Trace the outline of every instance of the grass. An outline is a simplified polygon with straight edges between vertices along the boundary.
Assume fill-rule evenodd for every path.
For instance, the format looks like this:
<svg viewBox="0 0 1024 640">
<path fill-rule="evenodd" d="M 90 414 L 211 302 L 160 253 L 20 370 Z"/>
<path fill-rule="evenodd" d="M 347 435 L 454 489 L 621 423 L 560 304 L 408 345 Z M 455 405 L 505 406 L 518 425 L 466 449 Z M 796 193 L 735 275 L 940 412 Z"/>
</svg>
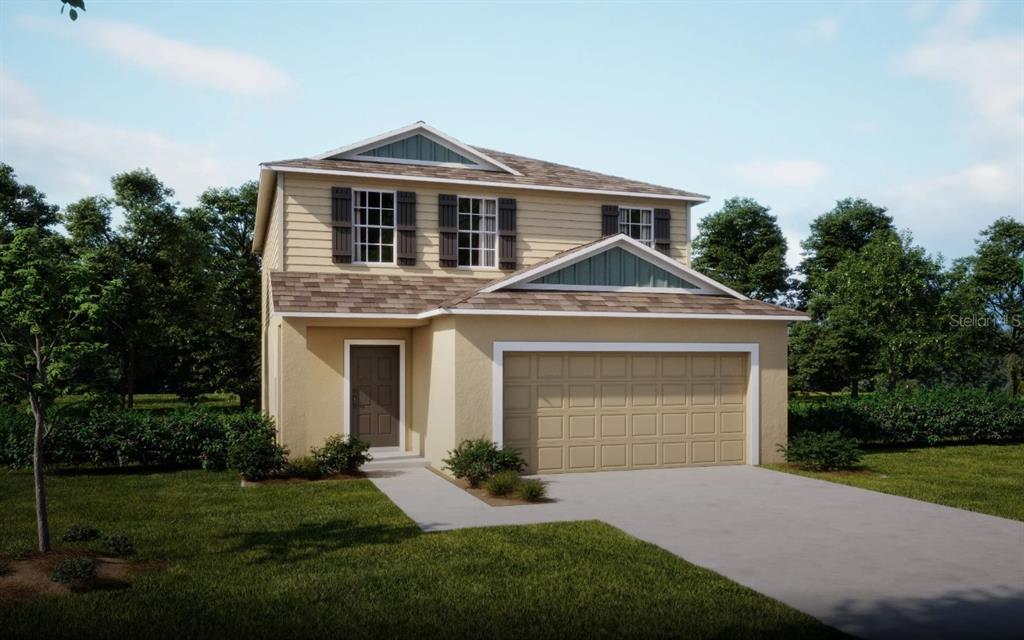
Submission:
<svg viewBox="0 0 1024 640">
<path fill-rule="evenodd" d="M 1024 444 L 995 444 L 991 445 L 959 445 L 866 452 L 861 470 L 849 472 L 813 472 L 800 470 L 787 465 L 768 465 L 771 468 L 830 481 L 1017 520 L 1024 520 Z"/>
<path fill-rule="evenodd" d="M 158 473 L 53 475 L 48 481 L 54 539 L 74 522 L 96 525 L 104 534 L 124 533 L 134 540 L 139 560 L 167 560 L 168 570 L 138 575 L 129 589 L 62 596 L 0 609 L 0 625 L 6 637 L 170 638 L 393 637 L 500 638 L 565 637 L 822 638 L 843 636 L 814 619 L 600 522 L 579 522 L 424 533 L 366 479 L 240 488 L 234 474 L 189 471 Z M 7 554 L 29 548 L 34 538 L 31 479 L 26 472 L 5 472 L 0 477 L 0 546 Z"/>
<path fill-rule="evenodd" d="M 176 394 L 165 393 L 165 394 L 136 394 L 133 400 L 135 409 L 146 410 L 165 410 L 188 407 L 189 403 Z M 196 404 L 213 408 L 238 408 L 240 404 L 237 394 L 223 393 L 207 393 L 201 395 L 197 400 Z M 87 396 L 77 395 L 68 395 L 57 399 L 57 405 L 72 405 L 87 400 Z"/>
</svg>

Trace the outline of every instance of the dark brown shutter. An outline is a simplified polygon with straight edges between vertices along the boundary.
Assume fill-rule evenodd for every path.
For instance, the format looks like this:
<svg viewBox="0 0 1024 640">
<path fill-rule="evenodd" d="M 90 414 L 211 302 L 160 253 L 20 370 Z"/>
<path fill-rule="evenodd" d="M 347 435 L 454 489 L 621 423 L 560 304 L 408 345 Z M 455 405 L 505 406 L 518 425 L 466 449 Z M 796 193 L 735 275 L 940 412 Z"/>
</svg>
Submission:
<svg viewBox="0 0 1024 640">
<path fill-rule="evenodd" d="M 670 250 L 670 228 L 671 214 L 669 209 L 654 209 L 653 214 L 653 225 L 654 245 L 655 249 L 663 253 L 668 254 Z"/>
<path fill-rule="evenodd" d="M 457 195 L 447 194 L 438 194 L 439 243 L 439 262 L 441 267 L 458 267 L 458 199 Z"/>
<path fill-rule="evenodd" d="M 619 209 L 618 205 L 602 205 L 602 222 L 601 229 L 602 237 L 613 235 L 619 233 Z"/>
<path fill-rule="evenodd" d="M 396 255 L 398 264 L 407 266 L 416 265 L 416 196 L 415 192 L 398 191 L 397 195 L 396 244 L 397 248 Z"/>
<path fill-rule="evenodd" d="M 332 187 L 332 258 L 334 263 L 352 263 L 352 189 L 347 187 Z"/>
<path fill-rule="evenodd" d="M 498 235 L 499 249 L 498 254 L 499 268 L 513 270 L 517 268 L 517 249 L 516 245 L 517 233 L 517 204 L 515 199 L 509 198 L 498 198 Z"/>
</svg>

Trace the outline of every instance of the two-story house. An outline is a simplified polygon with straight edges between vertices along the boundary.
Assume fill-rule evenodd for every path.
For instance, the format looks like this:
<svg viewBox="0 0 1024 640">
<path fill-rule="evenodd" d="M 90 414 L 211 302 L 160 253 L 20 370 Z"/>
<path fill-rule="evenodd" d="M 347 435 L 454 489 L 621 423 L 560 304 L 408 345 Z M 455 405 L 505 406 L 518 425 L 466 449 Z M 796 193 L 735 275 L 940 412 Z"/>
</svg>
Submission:
<svg viewBox="0 0 1024 640">
<path fill-rule="evenodd" d="M 422 122 L 317 156 L 262 164 L 254 249 L 263 256 L 263 404 L 292 455 L 302 455 L 333 434 L 355 434 L 380 450 L 410 452 L 439 469 L 447 451 L 466 438 L 483 437 L 522 450 L 532 471 L 541 473 L 723 464 L 752 464 L 776 460 L 787 433 L 787 322 L 806 318 L 791 310 L 752 300 L 689 268 L 693 206 L 708 200 L 704 195 L 466 145 Z"/>
</svg>

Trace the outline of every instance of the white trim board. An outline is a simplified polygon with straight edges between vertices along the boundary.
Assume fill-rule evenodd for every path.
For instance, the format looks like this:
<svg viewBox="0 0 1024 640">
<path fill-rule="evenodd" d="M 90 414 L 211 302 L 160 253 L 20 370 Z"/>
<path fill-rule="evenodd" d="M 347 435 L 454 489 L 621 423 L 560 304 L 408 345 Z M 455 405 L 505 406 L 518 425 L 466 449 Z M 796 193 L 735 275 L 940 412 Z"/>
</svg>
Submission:
<svg viewBox="0 0 1024 640">
<path fill-rule="evenodd" d="M 356 171 L 333 169 L 322 169 L 273 164 L 268 164 L 261 167 L 272 171 L 356 177 L 415 182 L 467 185 L 518 190 L 533 190 L 590 194 L 606 196 L 629 197 L 650 200 L 674 200 L 701 203 L 709 200 L 709 196 L 688 196 L 626 191 L 592 189 L 493 181 L 458 179 L 403 175 L 365 171 Z"/>
<path fill-rule="evenodd" d="M 747 390 L 747 440 L 746 465 L 756 465 L 760 464 L 760 378 L 759 349 L 758 343 L 693 343 L 671 342 L 594 342 L 554 341 L 550 342 L 532 341 L 495 341 L 493 345 L 492 366 L 492 438 L 499 447 L 503 444 L 503 361 L 505 352 L 669 352 L 692 353 L 724 352 L 749 354 L 750 366 Z"/>
<path fill-rule="evenodd" d="M 809 321 L 809 317 L 804 315 L 740 314 L 628 312 L 588 312 L 488 309 L 470 309 L 436 309 L 426 312 L 411 314 L 386 314 L 331 312 L 303 312 L 273 311 L 271 317 L 323 319 L 414 320 L 424 320 L 441 315 L 498 316 L 558 317 L 625 318 L 648 319 L 734 320 L 779 321 Z"/>
<path fill-rule="evenodd" d="M 399 350 L 399 449 L 404 452 L 406 448 L 406 345 L 404 340 L 345 339 L 343 344 L 343 417 L 342 434 L 347 436 L 351 434 L 351 370 L 351 346 L 355 345 L 380 346 L 398 346 Z"/>
</svg>

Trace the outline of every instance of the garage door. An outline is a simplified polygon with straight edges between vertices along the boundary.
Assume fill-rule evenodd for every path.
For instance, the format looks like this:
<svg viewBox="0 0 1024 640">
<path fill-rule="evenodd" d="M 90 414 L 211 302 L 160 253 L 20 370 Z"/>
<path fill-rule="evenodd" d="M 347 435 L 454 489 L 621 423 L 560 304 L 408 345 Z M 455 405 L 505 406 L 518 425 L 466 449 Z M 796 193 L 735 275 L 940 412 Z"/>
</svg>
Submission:
<svg viewBox="0 0 1024 640">
<path fill-rule="evenodd" d="M 746 449 L 746 389 L 748 373 L 747 353 L 647 353 L 505 352 L 503 370 L 503 437 L 505 446 L 517 448 L 526 456 L 530 472 L 549 473 L 745 463 Z"/>
</svg>

